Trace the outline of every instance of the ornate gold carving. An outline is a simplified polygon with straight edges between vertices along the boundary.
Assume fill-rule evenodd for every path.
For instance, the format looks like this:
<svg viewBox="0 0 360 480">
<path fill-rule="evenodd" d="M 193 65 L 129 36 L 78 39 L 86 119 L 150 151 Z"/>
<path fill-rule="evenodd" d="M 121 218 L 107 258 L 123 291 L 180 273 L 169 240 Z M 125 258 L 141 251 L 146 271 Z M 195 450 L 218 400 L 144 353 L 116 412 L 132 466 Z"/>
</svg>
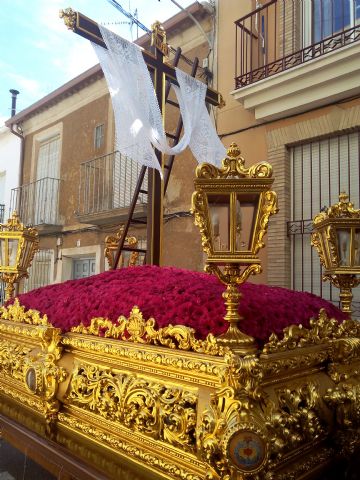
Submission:
<svg viewBox="0 0 360 480">
<path fill-rule="evenodd" d="M 169 48 L 167 44 L 166 37 L 166 33 L 163 27 L 159 21 L 157 21 L 152 24 L 151 28 L 152 32 L 151 41 L 151 45 L 156 47 L 165 57 L 169 56 Z"/>
<path fill-rule="evenodd" d="M 307 457 L 301 459 L 301 461 L 293 462 L 290 468 L 288 467 L 285 472 L 271 472 L 266 476 L 266 480 L 297 480 L 314 469 L 321 465 L 325 465 L 335 458 L 338 452 L 334 448 L 316 446 L 313 450 L 313 452 L 309 452 Z"/>
<path fill-rule="evenodd" d="M 59 17 L 63 19 L 66 26 L 69 30 L 75 31 L 76 26 L 77 14 L 72 8 L 67 8 L 59 11 Z"/>
<path fill-rule="evenodd" d="M 48 319 L 46 315 L 41 316 L 41 315 L 38 311 L 29 309 L 28 311 L 24 306 L 20 305 L 18 298 L 15 298 L 14 303 L 5 307 L 0 307 L 0 317 L 3 319 L 8 320 L 12 322 L 23 323 L 34 325 L 50 326 Z"/>
<path fill-rule="evenodd" d="M 72 375 L 66 401 L 72 405 L 76 405 L 98 414 L 109 420 L 119 422 L 131 430 L 140 432 L 186 450 L 192 451 L 195 447 L 195 432 L 197 413 L 197 398 L 194 393 L 175 386 L 166 386 L 160 383 L 141 378 L 133 374 L 116 373 L 108 369 L 103 369 L 91 364 L 80 364 L 75 367 Z"/>
<path fill-rule="evenodd" d="M 81 438 L 74 438 L 61 432 L 56 432 L 56 441 L 67 448 L 67 450 L 94 466 L 99 470 L 108 474 L 109 478 L 125 480 L 144 480 L 144 473 L 141 471 L 135 473 L 136 466 L 134 470 L 124 465 L 122 459 L 116 459 L 112 453 L 105 455 L 103 449 L 99 451 L 98 449 L 91 447 L 88 442 L 81 442 Z"/>
<path fill-rule="evenodd" d="M 263 353 L 266 354 L 295 349 L 301 347 L 329 343 L 332 339 L 351 337 L 351 336 L 360 337 L 360 323 L 353 320 L 346 320 L 341 323 L 334 319 L 329 319 L 324 309 L 320 309 L 318 319 L 310 319 L 310 329 L 302 327 L 302 325 L 294 325 L 287 327 L 283 330 L 284 336 L 281 341 L 275 333 L 271 335 L 268 342 L 263 349 Z"/>
<path fill-rule="evenodd" d="M 320 398 L 318 385 L 312 382 L 308 382 L 305 384 L 293 384 L 291 388 L 280 389 L 276 391 L 277 401 L 277 406 L 267 419 L 266 424 L 268 432 L 268 439 L 271 446 L 271 452 L 273 457 L 278 458 L 288 452 L 297 448 L 301 445 L 313 441 L 322 436 L 325 432 L 324 428 L 319 419 L 318 409 Z"/>
<path fill-rule="evenodd" d="M 324 252 L 321 243 L 321 238 L 319 232 L 315 231 L 311 233 L 311 244 L 316 250 L 318 254 L 321 265 L 324 267 L 327 265 L 325 265 Z"/>
<path fill-rule="evenodd" d="M 32 329 L 38 340 L 40 349 L 34 349 L 5 339 L 0 341 L 0 370 L 23 384 L 28 392 L 40 397 L 42 406 L 40 410 L 49 425 L 54 420 L 60 404 L 55 398 L 59 383 L 67 377 L 64 369 L 57 366 L 56 362 L 60 359 L 62 350 L 60 330 L 47 326 L 47 317 L 41 317 L 37 311 L 25 311 L 16 298 L 14 304 L 2 309 L 2 318 L 13 322 L 26 323 L 38 326 Z M 13 398 L 18 398 L 19 394 L 8 386 L 9 392 Z M 20 333 L 16 328 L 10 328 L 9 332 Z M 5 326 L 2 322 L 1 327 Z"/>
<path fill-rule="evenodd" d="M 241 156 L 241 151 L 235 143 L 232 143 L 227 151 L 227 157 L 222 160 L 222 167 L 218 168 L 213 165 L 204 163 L 199 165 L 196 169 L 196 178 L 201 179 L 214 179 L 238 177 L 261 178 L 270 178 L 272 175 L 272 166 L 266 162 L 260 162 L 248 168 L 245 168 L 245 160 L 243 156 Z"/>
<path fill-rule="evenodd" d="M 340 289 L 340 293 L 339 295 L 341 303 L 341 308 L 343 312 L 351 314 L 352 313 L 351 306 L 353 295 L 351 290 L 360 284 L 360 278 L 357 278 L 356 275 L 346 274 L 323 274 L 323 280 L 328 280 L 336 287 Z"/>
<path fill-rule="evenodd" d="M 323 348 L 313 352 L 304 352 L 300 350 L 296 356 L 293 351 L 291 355 L 282 355 L 281 358 L 273 358 L 270 355 L 261 359 L 265 377 L 268 378 L 276 376 L 277 378 L 281 376 L 289 376 L 291 370 L 295 370 L 308 369 L 323 363 L 329 358 L 328 348 Z"/>
<path fill-rule="evenodd" d="M 114 235 L 107 236 L 105 239 L 105 245 L 104 254 L 108 262 L 110 268 L 114 268 L 114 258 L 113 254 L 117 249 L 120 241 L 123 235 L 124 230 L 124 226 L 122 225 L 117 233 Z M 138 243 L 137 237 L 132 236 L 127 236 L 125 239 L 124 246 L 136 248 Z M 127 266 L 135 266 L 137 263 L 139 255 L 139 252 L 133 250 L 130 255 L 129 261 Z M 124 266 L 124 260 L 121 254 L 119 266 L 122 267 Z"/>
<path fill-rule="evenodd" d="M 204 251 L 208 256 L 212 253 L 211 240 L 210 232 L 211 230 L 206 212 L 207 210 L 207 203 L 206 198 L 203 192 L 195 191 L 192 195 L 192 204 L 191 211 L 194 215 L 194 221 L 195 225 L 199 227 L 201 238 L 202 247 Z M 217 168 L 212 165 L 208 164 L 203 164 L 203 169 L 208 169 Z"/>
<path fill-rule="evenodd" d="M 169 349 L 157 350 L 144 346 L 137 348 L 130 348 L 130 345 L 124 342 L 109 343 L 100 338 L 94 342 L 94 337 L 90 338 L 68 334 L 63 337 L 62 345 L 72 349 L 80 350 L 84 350 L 90 353 L 100 354 L 121 359 L 122 363 L 130 366 L 135 364 L 141 364 L 141 371 L 152 373 L 154 367 L 159 368 L 165 367 L 170 368 L 173 373 L 172 377 L 178 381 L 187 380 L 200 385 L 214 386 L 218 384 L 218 379 L 220 367 L 215 357 L 204 357 L 195 358 L 191 355 L 184 355 L 178 352 L 174 352 Z M 204 379 L 202 375 L 206 376 Z"/>
<path fill-rule="evenodd" d="M 329 407 L 334 411 L 335 409 L 335 416 L 337 425 L 342 428 L 350 428 L 357 429 L 360 425 L 360 385 L 348 382 L 344 382 L 333 388 L 327 390 L 326 394 L 324 396 L 324 400 Z"/>
<path fill-rule="evenodd" d="M 89 327 L 87 327 L 82 324 L 76 327 L 73 327 L 71 331 L 75 333 L 89 334 L 98 336 L 101 335 L 107 338 L 119 338 L 126 341 L 164 346 L 174 349 L 187 350 L 214 355 L 220 356 L 224 355 L 226 349 L 218 344 L 214 336 L 209 334 L 205 340 L 197 340 L 195 337 L 195 330 L 186 326 L 178 325 L 174 326 L 170 324 L 166 327 L 158 329 L 155 328 L 155 320 L 151 318 L 145 321 L 142 314 L 137 306 L 134 306 L 128 319 L 121 315 L 116 322 L 100 317 L 92 319 Z"/>
<path fill-rule="evenodd" d="M 254 354 L 241 358 L 232 354 L 227 354 L 225 358 L 227 365 L 222 372 L 221 377 L 223 387 L 211 395 L 210 408 L 203 413 L 199 434 L 198 448 L 203 458 L 209 466 L 206 478 L 213 479 L 231 480 L 239 470 L 244 478 L 252 476 L 262 469 L 267 462 L 268 452 L 268 443 L 266 437 L 266 432 L 263 427 L 264 421 L 262 413 L 262 406 L 265 401 L 264 394 L 260 386 L 263 373 L 259 360 Z M 258 449 L 256 460 L 246 466 L 241 464 L 239 455 L 234 456 L 232 452 L 242 448 L 245 442 L 246 432 L 253 441 L 251 449 Z"/>
<path fill-rule="evenodd" d="M 265 246 L 263 239 L 266 233 L 270 215 L 276 214 L 278 211 L 277 200 L 277 196 L 276 192 L 272 191 L 266 191 L 262 197 L 262 202 L 259 206 L 259 211 L 261 214 L 259 223 L 259 227 L 255 241 L 254 253 L 256 253 Z"/>
<path fill-rule="evenodd" d="M 83 421 L 69 416 L 60 412 L 58 416 L 61 423 L 68 426 L 77 432 L 80 432 L 91 438 L 116 450 L 137 461 L 149 466 L 153 469 L 167 474 L 170 478 L 182 480 L 204 480 L 198 475 L 190 472 L 190 468 L 186 470 L 177 464 L 174 457 L 174 464 L 158 455 L 154 454 L 152 449 L 141 448 L 137 445 L 133 445 L 130 441 L 124 441 L 115 435 L 96 426 L 87 424 Z M 176 457 L 179 456 L 180 451 L 176 451 Z"/>
<path fill-rule="evenodd" d="M 22 381 L 22 370 L 26 356 L 31 352 L 31 348 L 8 340 L 0 340 L 0 371 L 2 374 L 5 373 L 11 377 Z"/>
<path fill-rule="evenodd" d="M 238 311 L 239 302 L 242 295 L 239 291 L 238 284 L 242 283 L 252 274 L 261 272 L 261 266 L 257 264 L 252 264 L 248 266 L 241 272 L 240 266 L 236 264 L 226 264 L 223 271 L 215 264 L 207 264 L 205 270 L 209 273 L 215 273 L 222 282 L 226 285 L 226 289 L 221 296 L 225 299 L 226 313 L 224 319 L 230 323 L 228 330 L 223 334 L 217 338 L 217 342 L 225 347 L 233 349 L 236 353 L 244 355 L 254 353 L 257 349 L 254 338 L 245 334 L 239 329 L 237 325 L 241 318 Z"/>
<path fill-rule="evenodd" d="M 0 400 L 0 413 L 14 420 L 21 425 L 29 429 L 37 434 L 41 436 L 45 436 L 46 432 L 46 424 L 40 420 L 38 415 L 29 414 L 28 409 L 21 409 L 17 403 L 12 400 L 1 395 Z M 22 404 L 28 404 L 28 402 L 20 395 L 15 399 Z M 32 404 L 28 405 L 37 411 L 37 408 Z M 6 394 L 11 397 L 15 397 L 7 391 Z"/>
<path fill-rule="evenodd" d="M 354 209 L 353 204 L 348 201 L 349 197 L 346 193 L 342 192 L 339 196 L 339 202 L 333 205 L 326 210 L 321 212 L 315 216 L 313 222 L 317 224 L 329 218 L 360 218 L 360 209 L 358 210 Z"/>
</svg>

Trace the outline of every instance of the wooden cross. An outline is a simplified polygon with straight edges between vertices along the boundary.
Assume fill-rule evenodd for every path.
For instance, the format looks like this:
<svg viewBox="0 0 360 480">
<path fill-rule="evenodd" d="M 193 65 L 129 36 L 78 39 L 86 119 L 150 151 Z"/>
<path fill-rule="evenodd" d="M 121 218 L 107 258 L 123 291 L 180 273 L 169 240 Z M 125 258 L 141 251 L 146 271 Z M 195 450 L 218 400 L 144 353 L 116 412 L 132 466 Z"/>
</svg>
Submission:
<svg viewBox="0 0 360 480">
<path fill-rule="evenodd" d="M 148 168 L 148 194 L 147 229 L 147 256 L 146 260 L 148 264 L 159 265 L 161 258 L 161 241 L 162 237 L 163 211 L 162 205 L 163 201 L 163 187 L 160 175 L 158 170 Z M 164 58 L 167 52 L 167 46 L 163 39 L 161 30 L 157 27 L 153 32 L 153 47 L 151 52 L 143 50 L 142 54 L 153 80 L 155 91 L 162 116 L 165 110 L 164 97 L 165 83 L 168 82 L 177 85 L 175 68 L 164 62 Z M 105 48 L 107 48 L 100 31 L 98 24 L 94 21 L 80 13 L 68 8 L 60 12 L 60 17 L 63 18 L 66 25 L 69 29 L 81 36 Z M 216 106 L 222 106 L 224 103 L 220 93 L 208 87 L 206 94 L 206 102 Z M 160 151 L 155 150 L 156 156 L 161 166 L 163 167 L 163 156 Z"/>
</svg>

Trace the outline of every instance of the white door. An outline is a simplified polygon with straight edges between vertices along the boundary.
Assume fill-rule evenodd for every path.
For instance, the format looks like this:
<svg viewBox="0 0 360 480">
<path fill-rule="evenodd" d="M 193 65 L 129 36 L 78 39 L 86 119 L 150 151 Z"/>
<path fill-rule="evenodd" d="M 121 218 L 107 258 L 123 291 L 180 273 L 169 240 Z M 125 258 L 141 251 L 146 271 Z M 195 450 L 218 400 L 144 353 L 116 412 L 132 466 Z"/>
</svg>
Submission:
<svg viewBox="0 0 360 480">
<path fill-rule="evenodd" d="M 95 274 L 95 258 L 87 258 L 83 259 L 74 259 L 73 262 L 73 278 L 76 279 L 88 277 Z"/>
</svg>

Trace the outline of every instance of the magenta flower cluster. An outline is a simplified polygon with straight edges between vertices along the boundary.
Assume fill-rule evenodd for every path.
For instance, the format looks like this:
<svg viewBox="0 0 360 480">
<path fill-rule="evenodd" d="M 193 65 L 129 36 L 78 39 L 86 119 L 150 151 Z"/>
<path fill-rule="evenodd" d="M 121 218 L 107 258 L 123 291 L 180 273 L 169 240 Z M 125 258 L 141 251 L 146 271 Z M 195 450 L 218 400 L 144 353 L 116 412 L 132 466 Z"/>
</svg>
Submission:
<svg viewBox="0 0 360 480">
<path fill-rule="evenodd" d="M 139 266 L 110 271 L 82 279 L 69 281 L 40 288 L 19 296 L 20 303 L 29 309 L 36 309 L 42 314 L 46 314 L 53 325 L 66 331 L 82 322 L 87 326 L 93 317 L 105 317 L 114 321 L 121 315 L 128 316 L 133 306 L 138 305 L 146 320 L 153 316 L 158 327 L 180 324 L 194 328 L 198 338 L 205 338 L 209 332 L 217 336 L 227 330 L 228 324 L 223 318 L 226 312 L 222 296 L 225 287 L 212 275 L 170 267 Z M 301 324 L 307 328 L 310 317 L 317 317 L 320 309 L 325 308 L 328 314 L 339 321 L 347 317 L 332 304 L 312 294 L 247 282 L 239 288 L 242 295 L 239 311 L 243 319 L 240 325 L 242 331 L 254 337 L 261 344 L 267 341 L 271 333 L 281 334 L 283 329 L 292 324 Z"/>
</svg>

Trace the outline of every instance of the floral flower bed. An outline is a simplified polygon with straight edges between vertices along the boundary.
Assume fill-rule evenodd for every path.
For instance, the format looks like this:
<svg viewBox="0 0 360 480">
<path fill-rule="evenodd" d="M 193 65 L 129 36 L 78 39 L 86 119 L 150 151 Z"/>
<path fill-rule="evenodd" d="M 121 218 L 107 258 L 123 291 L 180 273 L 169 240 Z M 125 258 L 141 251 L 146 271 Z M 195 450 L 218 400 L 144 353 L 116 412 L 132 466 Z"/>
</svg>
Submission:
<svg viewBox="0 0 360 480">
<path fill-rule="evenodd" d="M 154 317 L 159 328 L 171 324 L 181 324 L 194 328 L 199 338 L 205 338 L 208 333 L 218 335 L 227 330 L 227 322 L 223 320 L 225 309 L 222 297 L 224 287 L 215 276 L 171 267 L 137 266 L 107 272 L 82 279 L 69 281 L 40 288 L 19 296 L 20 303 L 29 309 L 35 309 L 48 316 L 49 320 L 53 325 L 66 331 L 82 322 L 87 326 L 93 317 L 106 317 L 114 321 L 121 315 L 128 316 L 134 305 L 138 305 L 145 318 Z M 243 295 L 239 310 L 242 317 L 241 330 L 263 343 L 267 341 L 271 333 L 280 334 L 285 327 L 291 324 L 301 324 L 306 327 L 311 317 L 317 317 L 320 308 L 324 308 L 331 317 L 341 320 L 345 318 L 344 314 L 332 304 L 312 294 L 294 291 L 276 287 L 246 283 L 239 288 Z"/>
</svg>

